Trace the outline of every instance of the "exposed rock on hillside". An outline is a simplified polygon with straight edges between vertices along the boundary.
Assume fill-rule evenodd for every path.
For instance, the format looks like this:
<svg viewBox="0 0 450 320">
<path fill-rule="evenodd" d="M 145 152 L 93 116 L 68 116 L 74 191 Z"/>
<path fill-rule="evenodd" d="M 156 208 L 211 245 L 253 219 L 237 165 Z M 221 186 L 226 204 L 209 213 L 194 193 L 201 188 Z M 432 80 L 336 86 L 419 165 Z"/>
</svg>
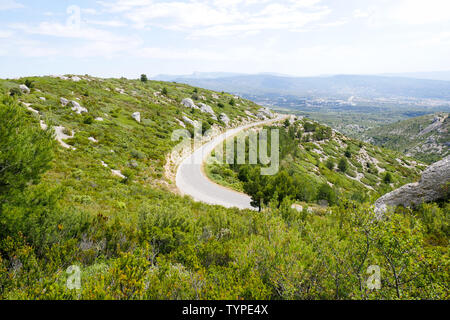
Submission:
<svg viewBox="0 0 450 320">
<path fill-rule="evenodd" d="M 25 85 L 23 84 L 19 86 L 19 89 L 24 93 L 28 94 L 30 93 L 30 89 Z"/>
<path fill-rule="evenodd" d="M 429 202 L 441 199 L 446 196 L 446 184 L 450 182 L 450 156 L 447 156 L 446 158 L 428 167 L 423 173 L 420 181 L 419 182 L 406 185 L 385 195 L 377 200 L 375 204 L 375 211 L 379 214 L 385 213 L 389 207 L 395 207 L 400 205 L 407 207 L 418 205 L 425 202 Z"/>
<path fill-rule="evenodd" d="M 68 100 L 62 97 L 61 96 L 60 101 L 62 106 L 66 106 L 69 102 Z"/>
<path fill-rule="evenodd" d="M 188 98 L 182 100 L 182 104 L 186 107 L 195 109 L 199 109 L 198 108 L 195 104 L 192 99 Z"/>
<path fill-rule="evenodd" d="M 230 122 L 230 120 L 228 116 L 224 113 L 222 113 L 219 118 L 219 120 L 226 124 L 228 126 Z"/>
<path fill-rule="evenodd" d="M 80 105 L 79 103 L 75 101 L 71 101 L 71 103 L 73 107 L 72 106 L 72 111 L 73 111 L 78 114 L 80 114 L 84 112 L 88 112 L 89 111 L 85 108 L 81 106 Z"/>
<path fill-rule="evenodd" d="M 141 122 L 141 116 L 140 112 L 136 112 L 132 114 L 132 118 L 135 120 L 139 123 Z"/>
</svg>

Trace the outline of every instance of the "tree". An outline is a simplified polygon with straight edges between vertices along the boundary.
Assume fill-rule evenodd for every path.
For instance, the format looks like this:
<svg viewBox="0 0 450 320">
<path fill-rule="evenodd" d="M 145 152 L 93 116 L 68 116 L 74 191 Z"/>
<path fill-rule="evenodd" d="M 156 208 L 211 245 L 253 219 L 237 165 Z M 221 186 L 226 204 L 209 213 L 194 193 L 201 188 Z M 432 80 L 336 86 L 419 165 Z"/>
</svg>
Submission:
<svg viewBox="0 0 450 320">
<path fill-rule="evenodd" d="M 232 97 L 232 99 L 230 99 L 229 103 L 231 106 L 235 106 L 235 101 Z"/>
<path fill-rule="evenodd" d="M 326 161 L 326 166 L 329 170 L 333 170 L 335 166 L 335 165 L 334 161 L 330 158 Z"/>
<path fill-rule="evenodd" d="M 140 80 L 142 81 L 140 82 L 146 83 L 148 80 L 147 75 L 143 74 L 142 73 Z"/>
<path fill-rule="evenodd" d="M 350 148 L 347 148 L 345 152 L 345 157 L 350 158 L 352 157 L 352 154 Z"/>
<path fill-rule="evenodd" d="M 55 143 L 50 130 L 42 131 L 37 123 L 31 123 L 25 114 L 24 109 L 17 105 L 12 98 L 6 97 L 0 103 L 0 142 L 0 235 L 5 235 L 4 227 L 9 228 L 8 220 L 5 219 L 2 207 L 6 202 L 13 203 L 15 199 L 22 196 L 24 192 L 30 185 L 38 183 L 42 174 L 49 169 Z"/>
<path fill-rule="evenodd" d="M 383 180 L 386 184 L 389 184 L 393 182 L 393 180 L 392 176 L 390 172 L 386 172 L 386 173 Z"/>
<path fill-rule="evenodd" d="M 348 169 L 348 163 L 346 159 L 345 158 L 341 158 L 341 160 L 339 162 L 338 167 L 341 172 L 345 173 Z"/>
<path fill-rule="evenodd" d="M 165 86 L 162 90 L 162 94 L 166 96 L 168 95 L 168 91 L 166 87 Z"/>
<path fill-rule="evenodd" d="M 327 201 L 329 205 L 334 205 L 336 202 L 336 194 L 332 187 L 327 183 L 323 183 L 320 187 L 318 191 L 317 199 L 320 200 L 325 200 Z"/>
<path fill-rule="evenodd" d="M 4 98 L 0 105 L 0 119 L 8 121 L 0 121 L 0 198 L 8 193 L 12 190 L 23 190 L 30 183 L 36 183 L 39 179 L 40 175 L 48 169 L 53 155 L 53 149 L 54 143 L 51 132 L 41 130 L 37 124 L 33 125 L 28 122 L 24 110 L 20 107 L 10 98 Z"/>
</svg>

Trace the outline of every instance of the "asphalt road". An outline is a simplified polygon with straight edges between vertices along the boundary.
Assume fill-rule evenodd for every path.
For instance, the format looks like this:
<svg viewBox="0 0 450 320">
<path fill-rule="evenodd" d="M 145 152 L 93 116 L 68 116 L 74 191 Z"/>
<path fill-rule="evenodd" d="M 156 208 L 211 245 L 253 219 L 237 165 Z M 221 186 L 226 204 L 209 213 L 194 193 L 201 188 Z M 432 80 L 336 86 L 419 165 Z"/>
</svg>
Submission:
<svg viewBox="0 0 450 320">
<path fill-rule="evenodd" d="M 189 195 L 196 201 L 214 205 L 220 205 L 229 208 L 235 207 L 241 209 L 249 209 L 256 210 L 250 205 L 251 199 L 248 195 L 231 190 L 217 184 L 208 179 L 203 169 L 203 165 L 207 158 L 218 145 L 242 131 L 255 127 L 286 119 L 289 116 L 283 115 L 276 117 L 278 118 L 248 124 L 237 128 L 231 129 L 220 135 L 196 150 L 188 157 L 182 161 L 177 171 L 176 180 L 177 187 L 183 195 Z"/>
</svg>

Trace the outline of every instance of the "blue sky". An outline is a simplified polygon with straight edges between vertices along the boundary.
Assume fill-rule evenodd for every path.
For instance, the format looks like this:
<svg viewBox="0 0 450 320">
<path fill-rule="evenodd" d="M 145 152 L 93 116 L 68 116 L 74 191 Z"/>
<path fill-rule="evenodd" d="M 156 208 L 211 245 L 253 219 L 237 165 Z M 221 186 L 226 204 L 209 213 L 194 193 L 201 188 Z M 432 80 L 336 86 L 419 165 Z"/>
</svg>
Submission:
<svg viewBox="0 0 450 320">
<path fill-rule="evenodd" d="M 8 77 L 73 73 L 100 76 L 123 76 L 135 78 L 143 72 L 149 75 L 220 71 L 249 73 L 272 72 L 302 76 L 330 74 L 377 74 L 384 73 L 450 70 L 450 1 L 446 0 L 212 0 L 143 0 L 65 1 L 0 0 L 0 78 Z"/>
</svg>

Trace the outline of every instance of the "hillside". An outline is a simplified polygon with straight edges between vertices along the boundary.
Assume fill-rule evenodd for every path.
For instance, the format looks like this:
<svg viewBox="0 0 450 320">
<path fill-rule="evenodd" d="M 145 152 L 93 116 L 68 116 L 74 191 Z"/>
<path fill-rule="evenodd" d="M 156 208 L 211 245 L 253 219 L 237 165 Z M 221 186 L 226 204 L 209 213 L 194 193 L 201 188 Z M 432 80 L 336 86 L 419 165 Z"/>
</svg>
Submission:
<svg viewBox="0 0 450 320">
<path fill-rule="evenodd" d="M 349 199 L 364 202 L 397 188 L 418 178 L 421 171 L 425 166 L 413 159 L 396 152 L 381 148 L 349 138 L 325 126 L 306 118 L 294 118 L 279 127 L 266 127 L 266 129 L 280 129 L 281 166 L 280 171 L 276 176 L 268 178 L 267 184 L 273 184 L 275 188 L 278 180 L 292 180 L 292 191 L 290 195 L 293 199 L 312 205 L 325 201 L 332 205 L 336 203 L 336 199 Z M 246 175 L 252 169 L 245 165 L 222 165 L 215 162 L 207 167 L 208 174 L 216 182 L 242 192 L 246 192 L 245 183 L 251 179 Z M 333 199 L 330 198 L 330 194 L 321 194 L 321 189 L 328 185 Z M 268 195 L 272 196 L 276 190 L 267 190 Z M 272 199 L 266 198 L 266 204 Z"/>
<path fill-rule="evenodd" d="M 448 258 L 448 202 L 424 204 L 414 209 L 399 208 L 386 220 L 377 220 L 371 205 L 378 196 L 398 186 L 417 180 L 425 166 L 399 154 L 350 139 L 323 126 L 305 119 L 283 124 L 280 137 L 282 169 L 274 181 L 259 179 L 251 168 L 240 176 L 254 182 L 255 190 L 263 187 L 264 208 L 261 212 L 225 208 L 196 202 L 175 192 L 174 184 L 165 170 L 169 156 L 177 142 L 171 139 L 173 130 L 187 128 L 191 134 L 193 121 L 202 121 L 204 131 L 210 128 L 220 131 L 263 117 L 257 104 L 231 95 L 174 83 L 120 79 L 103 79 L 86 76 L 62 76 L 58 77 L 35 77 L 0 81 L 0 299 L 98 300 L 103 299 L 143 300 L 148 299 L 174 300 L 307 299 L 446 299 L 449 276 L 445 268 Z M 361 285 L 368 278 L 367 269 L 377 264 L 383 276 L 381 290 L 372 290 Z M 290 208 L 297 201 L 320 205 L 326 210 L 311 212 Z M 392 272 L 392 263 L 403 271 L 400 277 Z M 345 160 L 346 166 L 336 166 L 338 161 Z M 230 168 L 233 175 L 241 170 Z"/>
<path fill-rule="evenodd" d="M 450 121 L 448 113 L 438 113 L 397 122 L 393 124 L 381 126 L 367 131 L 360 135 L 363 139 L 373 144 L 402 152 L 407 155 L 426 162 L 431 163 L 439 160 L 450 154 L 450 132 L 449 134 Z"/>
</svg>

